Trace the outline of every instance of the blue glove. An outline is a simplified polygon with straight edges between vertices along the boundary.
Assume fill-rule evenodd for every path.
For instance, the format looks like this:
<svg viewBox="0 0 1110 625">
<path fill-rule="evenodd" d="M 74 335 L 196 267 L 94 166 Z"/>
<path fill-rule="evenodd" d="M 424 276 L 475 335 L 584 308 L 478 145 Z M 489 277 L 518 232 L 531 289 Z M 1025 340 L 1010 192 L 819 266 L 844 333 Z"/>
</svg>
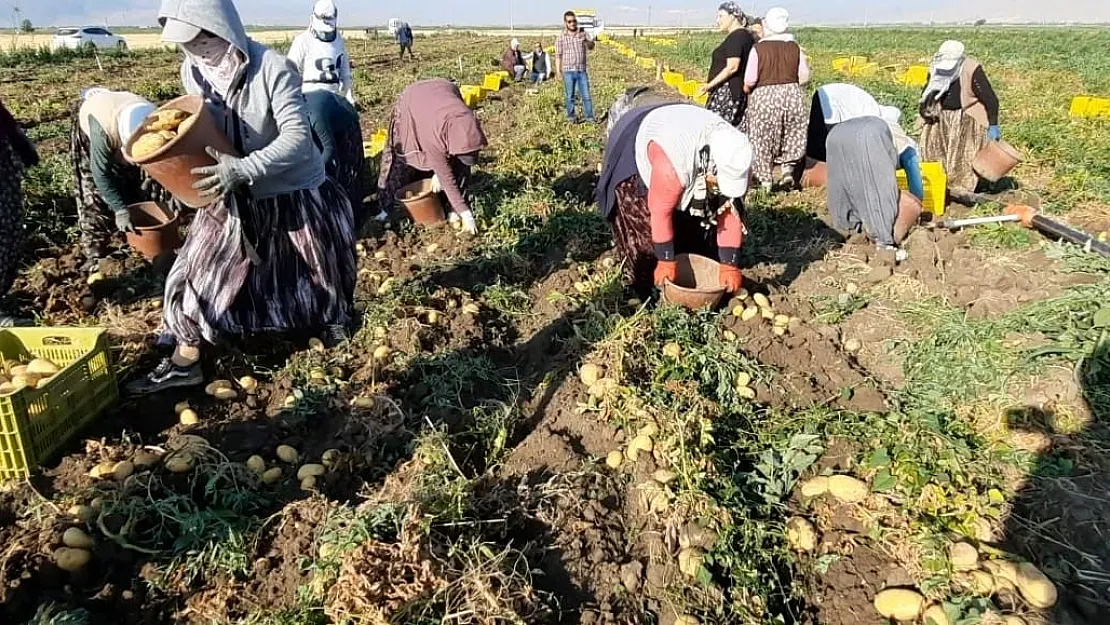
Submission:
<svg viewBox="0 0 1110 625">
<path fill-rule="evenodd" d="M 924 188 L 920 165 L 920 159 L 916 149 L 910 147 L 903 151 L 899 158 L 899 162 L 900 168 L 906 172 L 907 178 L 907 185 L 909 192 L 920 200 L 924 201 Z"/>
<path fill-rule="evenodd" d="M 988 138 L 992 140 L 997 141 L 1001 139 L 1001 133 L 999 125 L 991 125 L 988 130 L 987 134 Z"/>
</svg>

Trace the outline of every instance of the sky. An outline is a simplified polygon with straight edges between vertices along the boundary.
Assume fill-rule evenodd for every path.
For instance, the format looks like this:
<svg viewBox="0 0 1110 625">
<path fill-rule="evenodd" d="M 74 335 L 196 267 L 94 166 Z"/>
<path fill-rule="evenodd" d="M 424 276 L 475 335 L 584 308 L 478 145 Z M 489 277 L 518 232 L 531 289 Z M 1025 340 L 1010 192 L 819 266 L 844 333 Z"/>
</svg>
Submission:
<svg viewBox="0 0 1110 625">
<path fill-rule="evenodd" d="M 982 19 L 1012 22 L 1110 22 L 1110 0 L 1060 0 L 1050 5 L 1040 0 L 934 0 L 930 3 L 920 0 L 792 0 L 745 2 L 739 2 L 748 13 L 760 14 L 775 5 L 789 9 L 794 25 L 817 24 L 920 22 L 952 22 Z M 557 24 L 564 9 L 548 2 L 518 0 L 335 0 L 340 10 L 340 21 L 350 26 L 383 24 L 391 17 L 399 17 L 415 25 L 524 25 Z M 41 26 L 104 24 L 111 26 L 141 26 L 154 24 L 159 0 L 0 0 L 0 17 L 7 13 L 9 18 L 0 23 L 26 18 Z M 594 8 L 605 22 L 645 25 L 649 23 L 660 26 L 703 26 L 712 24 L 718 2 L 711 0 L 584 0 L 565 9 Z M 247 24 L 293 26 L 307 22 L 313 0 L 235 0 Z"/>
</svg>

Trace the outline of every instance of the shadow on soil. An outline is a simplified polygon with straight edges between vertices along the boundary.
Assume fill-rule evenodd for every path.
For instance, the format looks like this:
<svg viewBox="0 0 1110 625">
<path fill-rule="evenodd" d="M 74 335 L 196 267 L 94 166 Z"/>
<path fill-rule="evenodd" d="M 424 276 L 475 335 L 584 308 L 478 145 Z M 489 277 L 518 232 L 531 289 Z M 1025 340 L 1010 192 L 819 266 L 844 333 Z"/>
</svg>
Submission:
<svg viewBox="0 0 1110 625">
<path fill-rule="evenodd" d="M 1097 348 L 1075 370 L 1089 411 L 1089 418 L 1081 431 L 1066 431 L 1059 428 L 1057 415 L 1050 410 L 1027 408 L 1013 410 L 1007 415 L 1010 427 L 1042 436 L 1047 443 L 1025 485 L 1019 493 L 1005 524 L 1002 547 L 1033 562 L 1055 581 L 1059 589 L 1059 600 L 1054 610 L 1044 615 L 1049 625 L 1083 625 L 1110 622 L 1110 512 L 1110 341 L 1104 336 Z"/>
</svg>

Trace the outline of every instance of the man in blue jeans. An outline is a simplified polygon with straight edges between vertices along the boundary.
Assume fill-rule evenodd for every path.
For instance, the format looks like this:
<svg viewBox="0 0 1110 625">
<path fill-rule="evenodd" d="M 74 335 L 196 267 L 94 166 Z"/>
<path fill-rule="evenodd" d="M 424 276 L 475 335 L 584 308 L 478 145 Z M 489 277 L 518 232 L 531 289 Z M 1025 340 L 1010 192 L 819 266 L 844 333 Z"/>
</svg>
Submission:
<svg viewBox="0 0 1110 625">
<path fill-rule="evenodd" d="M 565 30 L 556 38 L 556 72 L 564 82 L 567 119 L 572 122 L 577 122 L 575 107 L 575 91 L 581 95 L 586 122 L 595 122 L 587 68 L 587 53 L 595 47 L 594 41 L 583 31 L 578 28 L 576 15 L 569 11 L 564 14 Z"/>
</svg>

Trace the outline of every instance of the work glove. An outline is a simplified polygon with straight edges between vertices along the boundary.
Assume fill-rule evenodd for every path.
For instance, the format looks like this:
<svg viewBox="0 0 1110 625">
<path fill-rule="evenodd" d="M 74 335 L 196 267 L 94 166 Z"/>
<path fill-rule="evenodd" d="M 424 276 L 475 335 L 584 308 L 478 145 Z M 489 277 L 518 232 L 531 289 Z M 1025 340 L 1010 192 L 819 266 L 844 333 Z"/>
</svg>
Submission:
<svg viewBox="0 0 1110 625">
<path fill-rule="evenodd" d="M 466 210 L 459 213 L 459 219 L 461 220 L 462 228 L 462 232 L 469 234 L 477 234 L 477 227 L 476 220 L 471 210 Z"/>
<path fill-rule="evenodd" d="M 439 193 L 443 190 L 439 179 L 437 175 L 433 174 L 430 183 L 432 193 Z"/>
<path fill-rule="evenodd" d="M 206 153 L 217 161 L 215 165 L 193 168 L 190 173 L 202 178 L 193 184 L 193 188 L 199 191 L 201 196 L 207 199 L 216 200 L 227 196 L 243 185 L 251 182 L 243 167 L 242 159 L 222 153 L 211 147 L 206 147 Z"/>
<path fill-rule="evenodd" d="M 131 233 L 135 232 L 135 228 L 131 220 L 130 215 L 128 210 L 120 210 L 114 212 L 116 228 L 123 233 Z"/>
<path fill-rule="evenodd" d="M 739 268 L 722 263 L 719 267 L 719 284 L 725 288 L 727 292 L 734 293 L 740 290 L 742 283 L 742 274 Z"/>
<path fill-rule="evenodd" d="M 998 141 L 1001 140 L 1001 131 L 999 125 L 991 125 L 988 130 L 987 134 L 988 138 L 994 141 Z"/>
<path fill-rule="evenodd" d="M 657 286 L 663 286 L 666 281 L 674 282 L 677 278 L 678 265 L 677 261 L 671 260 L 658 260 L 654 273 L 654 284 Z"/>
</svg>

